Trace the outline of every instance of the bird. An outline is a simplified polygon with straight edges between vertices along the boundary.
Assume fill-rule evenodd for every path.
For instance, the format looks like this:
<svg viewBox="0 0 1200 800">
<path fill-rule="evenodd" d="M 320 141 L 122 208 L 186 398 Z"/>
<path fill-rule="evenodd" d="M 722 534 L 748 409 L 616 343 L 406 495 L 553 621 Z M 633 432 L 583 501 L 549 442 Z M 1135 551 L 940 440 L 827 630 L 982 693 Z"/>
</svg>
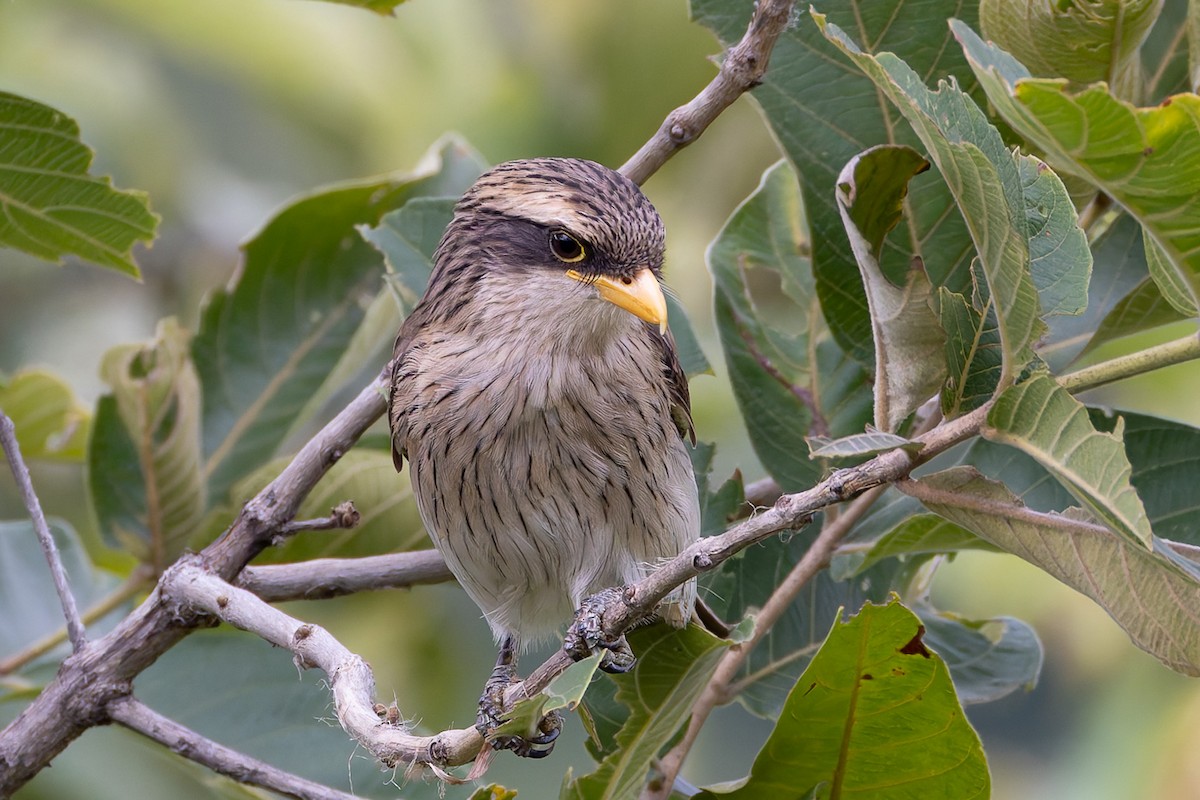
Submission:
<svg viewBox="0 0 1200 800">
<path fill-rule="evenodd" d="M 699 538 L 701 510 L 688 448 L 696 443 L 688 386 L 669 327 L 661 282 L 666 233 L 659 214 L 635 182 L 593 161 L 568 158 L 536 158 L 503 163 L 482 174 L 462 196 L 436 250 L 427 290 L 398 330 L 387 407 L 396 471 L 407 461 L 417 507 L 431 538 L 455 577 L 481 610 L 500 648 L 497 663 L 481 701 L 477 725 L 486 736 L 502 717 L 503 688 L 516 679 L 515 656 L 525 647 L 582 622 L 579 617 L 595 594 L 636 581 Z M 491 746 L 538 758 L 551 750 L 562 721 L 548 717 L 535 737 L 494 737 Z M 697 597 L 693 580 L 666 597 L 657 614 L 672 626 L 686 625 Z M 623 638 L 599 644 L 608 649 L 601 667 L 616 673 L 632 666 L 634 656 Z"/>
</svg>

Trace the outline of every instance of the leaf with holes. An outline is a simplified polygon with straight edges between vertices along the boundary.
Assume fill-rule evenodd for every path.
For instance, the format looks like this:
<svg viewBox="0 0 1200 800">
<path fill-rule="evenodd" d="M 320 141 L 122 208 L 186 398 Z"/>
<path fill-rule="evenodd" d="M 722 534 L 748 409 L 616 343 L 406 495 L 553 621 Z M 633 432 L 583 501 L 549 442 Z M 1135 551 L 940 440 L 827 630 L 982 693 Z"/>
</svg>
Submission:
<svg viewBox="0 0 1200 800">
<path fill-rule="evenodd" d="M 894 599 L 885 606 L 868 604 L 847 621 L 837 620 L 819 650 L 790 693 L 782 714 L 745 780 L 732 792 L 708 790 L 698 796 L 702 800 L 733 799 L 790 800 L 822 786 L 819 797 L 883 800 L 920 797 L 986 798 L 990 792 L 990 778 L 982 746 L 959 704 L 946 663 L 922 641 L 925 629 L 920 619 Z"/>
</svg>

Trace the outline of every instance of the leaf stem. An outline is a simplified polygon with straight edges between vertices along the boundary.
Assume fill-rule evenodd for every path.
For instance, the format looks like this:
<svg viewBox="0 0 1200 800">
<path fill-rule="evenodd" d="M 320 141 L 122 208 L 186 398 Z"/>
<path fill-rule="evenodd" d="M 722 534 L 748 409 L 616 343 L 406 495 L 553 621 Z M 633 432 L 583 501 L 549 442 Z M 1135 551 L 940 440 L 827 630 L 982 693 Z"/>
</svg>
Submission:
<svg viewBox="0 0 1200 800">
<path fill-rule="evenodd" d="M 1137 352 L 1098 363 L 1058 377 L 1058 382 L 1070 392 L 1077 393 L 1173 365 L 1200 358 L 1200 334 L 1193 334 Z"/>
</svg>

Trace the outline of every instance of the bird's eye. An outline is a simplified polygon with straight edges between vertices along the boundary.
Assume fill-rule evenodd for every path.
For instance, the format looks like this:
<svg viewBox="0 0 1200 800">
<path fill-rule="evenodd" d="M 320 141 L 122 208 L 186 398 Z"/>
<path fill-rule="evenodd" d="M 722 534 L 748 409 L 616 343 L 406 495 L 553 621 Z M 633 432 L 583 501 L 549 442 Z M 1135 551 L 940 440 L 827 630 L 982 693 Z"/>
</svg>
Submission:
<svg viewBox="0 0 1200 800">
<path fill-rule="evenodd" d="M 584 259 L 586 255 L 585 247 L 574 237 L 562 230 L 552 231 L 549 238 L 551 252 L 561 261 L 569 263 L 575 263 Z"/>
</svg>

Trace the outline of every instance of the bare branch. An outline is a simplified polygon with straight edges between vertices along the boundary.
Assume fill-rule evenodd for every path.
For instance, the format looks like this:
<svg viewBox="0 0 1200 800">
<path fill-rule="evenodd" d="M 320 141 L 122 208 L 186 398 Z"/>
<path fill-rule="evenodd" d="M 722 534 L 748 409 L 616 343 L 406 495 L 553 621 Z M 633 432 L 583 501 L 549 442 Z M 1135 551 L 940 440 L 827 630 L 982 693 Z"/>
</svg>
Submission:
<svg viewBox="0 0 1200 800">
<path fill-rule="evenodd" d="M 347 733 L 384 764 L 428 764 L 438 768 L 467 763 L 473 760 L 483 745 L 483 738 L 474 728 L 445 731 L 434 736 L 414 736 L 401 724 L 390 724 L 376 712 L 374 677 L 370 668 L 362 658 L 352 653 L 320 626 L 304 623 L 275 608 L 248 591 L 232 586 L 204 569 L 194 557 L 180 560 L 165 573 L 160 584 L 164 595 L 182 606 L 186 612 L 201 612 L 253 633 L 293 653 L 295 663 L 302 668 L 321 668 L 328 676 L 338 720 Z"/>
<path fill-rule="evenodd" d="M 35 530 L 49 566 L 66 622 L 67 630 L 73 649 L 77 651 L 86 644 L 86 632 L 69 585 L 59 552 L 47 523 L 38 498 L 34 490 L 28 469 L 21 455 L 14 424 L 7 415 L 0 413 L 0 445 L 4 450 L 23 502 L 30 515 Z"/>
<path fill-rule="evenodd" d="M 113 720 L 128 728 L 162 744 L 176 753 L 243 784 L 261 787 L 297 800 L 353 800 L 354 796 L 305 779 L 277 768 L 206 738 L 186 727 L 161 715 L 131 696 L 126 696 L 109 704 L 109 713 Z"/>
<path fill-rule="evenodd" d="M 321 599 L 369 590 L 409 587 L 413 585 L 439 583 L 454 579 L 438 550 L 429 550 L 356 558 L 327 558 L 291 564 L 246 567 L 234 583 L 268 602 L 301 599 Z"/>
<path fill-rule="evenodd" d="M 0 798 L 13 794 L 86 729 L 109 721 L 107 709 L 113 701 L 129 693 L 132 680 L 190 632 L 206 623 L 202 618 L 181 618 L 178 606 L 165 603 L 160 586 L 113 630 L 67 659 L 50 683 L 0 734 Z M 248 503 L 228 531 L 194 558 L 223 579 L 233 579 L 251 559 L 269 545 L 274 535 L 289 521 L 316 483 L 383 412 L 389 366 L 305 445 L 281 474 Z"/>
<path fill-rule="evenodd" d="M 778 38 L 789 24 L 794 4 L 793 0 L 759 0 L 744 37 L 726 52 L 717 75 L 692 101 L 670 112 L 656 133 L 618 170 L 640 185 L 681 149 L 696 140 L 719 115 L 744 93 L 758 85 L 766 72 L 771 53 Z"/>
</svg>

